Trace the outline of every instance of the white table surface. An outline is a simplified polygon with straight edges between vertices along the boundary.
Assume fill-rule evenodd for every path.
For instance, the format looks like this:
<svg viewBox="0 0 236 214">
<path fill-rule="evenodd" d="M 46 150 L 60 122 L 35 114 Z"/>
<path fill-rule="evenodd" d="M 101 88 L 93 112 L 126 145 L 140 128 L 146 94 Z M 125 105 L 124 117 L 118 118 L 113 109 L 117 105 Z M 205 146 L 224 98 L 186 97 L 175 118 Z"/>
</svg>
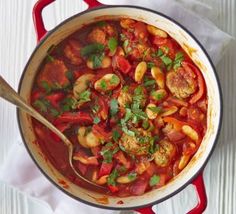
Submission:
<svg viewBox="0 0 236 214">
<path fill-rule="evenodd" d="M 236 116 L 235 112 L 236 108 L 236 42 L 234 41 L 225 55 L 217 67 L 217 71 L 219 75 L 223 90 L 224 108 L 224 116 L 222 129 L 217 146 L 204 172 L 204 176 L 208 200 L 208 205 L 205 214 L 232 214 L 236 213 L 236 128 L 235 130 Z M 16 90 L 21 73 L 26 63 L 36 44 L 36 40 L 31 15 L 32 8 L 36 0 L 0 0 L 0 73 Z M 0 214 L 49 214 L 53 213 L 48 205 L 36 199 L 25 195 L 14 188 L 7 185 L 0 181 Z M 15 107 L 0 99 L 0 168 L 6 157 L 7 153 L 13 142 L 20 141 L 16 118 Z M 200 0 L 208 4 L 216 15 L 212 21 L 221 29 L 236 37 L 236 0 Z M 85 9 L 86 5 L 79 0 L 59 0 L 47 8 L 43 14 L 48 18 L 46 23 L 48 30 L 66 18 L 76 13 Z M 193 207 L 196 201 L 196 197 L 193 193 L 193 189 L 190 185 L 185 190 L 168 200 L 158 205 L 157 208 L 159 214 L 181 214 Z"/>
</svg>

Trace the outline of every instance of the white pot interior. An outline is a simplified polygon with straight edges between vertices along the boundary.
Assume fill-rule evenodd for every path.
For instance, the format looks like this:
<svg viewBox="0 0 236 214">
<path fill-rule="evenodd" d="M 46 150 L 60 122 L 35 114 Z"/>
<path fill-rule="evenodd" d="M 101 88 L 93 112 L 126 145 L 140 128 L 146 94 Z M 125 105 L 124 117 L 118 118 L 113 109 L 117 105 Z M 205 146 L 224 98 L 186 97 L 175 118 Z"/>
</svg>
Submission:
<svg viewBox="0 0 236 214">
<path fill-rule="evenodd" d="M 198 66 L 202 72 L 207 85 L 208 103 L 208 128 L 205 136 L 198 151 L 184 170 L 172 181 L 162 188 L 146 193 L 141 196 L 129 197 L 125 198 L 109 197 L 107 204 L 101 199 L 105 196 L 95 192 L 91 192 L 77 186 L 61 175 L 49 162 L 45 161 L 44 156 L 35 142 L 36 138 L 32 127 L 31 118 L 24 113 L 20 111 L 19 116 L 20 127 L 23 134 L 24 140 L 30 152 L 37 163 L 46 175 L 66 192 L 76 197 L 95 205 L 107 207 L 126 208 L 141 206 L 160 200 L 177 191 L 184 185 L 200 170 L 210 153 L 215 142 L 220 121 L 221 106 L 220 93 L 214 71 L 207 57 L 198 44 L 185 30 L 168 19 L 155 13 L 138 8 L 126 7 L 111 7 L 90 11 L 70 19 L 61 25 L 42 42 L 37 50 L 32 56 L 27 66 L 21 83 L 20 94 L 29 101 L 31 89 L 34 81 L 34 77 L 40 64 L 45 56 L 48 49 L 52 44 L 57 44 L 62 40 L 85 24 L 101 19 L 109 19 L 113 17 L 129 17 L 133 19 L 139 20 L 158 27 L 169 33 L 184 49 Z M 58 182 L 63 179 L 68 184 L 69 188 L 65 188 Z M 117 204 L 121 199 L 125 204 Z"/>
</svg>

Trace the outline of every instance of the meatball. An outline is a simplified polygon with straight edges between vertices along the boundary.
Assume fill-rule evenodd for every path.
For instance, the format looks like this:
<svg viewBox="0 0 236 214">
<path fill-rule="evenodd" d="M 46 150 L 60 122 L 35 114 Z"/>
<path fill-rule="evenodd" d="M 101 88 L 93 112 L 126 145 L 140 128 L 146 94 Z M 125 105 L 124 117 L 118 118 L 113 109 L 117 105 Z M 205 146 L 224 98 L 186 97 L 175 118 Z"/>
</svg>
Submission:
<svg viewBox="0 0 236 214">
<path fill-rule="evenodd" d="M 140 138 L 139 138 L 136 136 L 131 136 L 125 133 L 123 133 L 120 139 L 120 143 L 119 141 L 120 146 L 124 147 L 125 151 L 130 154 L 133 155 L 144 155 L 148 153 L 150 145 L 149 138 L 150 137 L 151 137 L 150 133 L 140 128 L 136 131 L 140 134 Z M 146 139 L 143 141 L 139 139 L 141 139 Z"/>
<path fill-rule="evenodd" d="M 154 153 L 154 160 L 157 166 L 161 167 L 165 167 L 170 163 L 174 156 L 176 152 L 176 147 L 170 142 L 166 140 L 163 140 L 159 142 L 159 146 L 160 146 L 158 150 Z"/>
<path fill-rule="evenodd" d="M 44 88 L 43 85 L 45 81 L 48 85 L 48 86 L 52 88 L 56 86 L 63 87 L 67 86 L 69 83 L 69 81 L 67 77 L 66 78 L 66 73 L 68 70 L 63 61 L 54 59 L 56 60 L 54 60 L 46 64 L 45 65 L 40 73 L 38 79 L 37 77 L 37 82 L 39 86 Z"/>
<path fill-rule="evenodd" d="M 93 30 L 89 33 L 88 38 L 89 42 L 95 43 L 99 43 L 105 45 L 107 44 L 109 38 L 113 37 L 117 37 L 117 33 L 115 29 L 112 25 L 106 24 L 104 26 L 100 27 L 93 28 Z"/>
<path fill-rule="evenodd" d="M 65 46 L 64 51 L 64 55 L 69 59 L 71 64 L 78 65 L 80 65 L 82 62 L 82 57 L 81 59 L 80 53 L 81 47 L 78 41 L 74 40 L 69 40 L 68 44 Z"/>
<path fill-rule="evenodd" d="M 168 73 L 166 79 L 166 84 L 171 93 L 178 98 L 186 98 L 188 97 L 196 91 L 197 86 L 196 75 L 191 71 L 184 70 L 183 68 L 180 68 L 176 71 L 173 70 Z"/>
</svg>

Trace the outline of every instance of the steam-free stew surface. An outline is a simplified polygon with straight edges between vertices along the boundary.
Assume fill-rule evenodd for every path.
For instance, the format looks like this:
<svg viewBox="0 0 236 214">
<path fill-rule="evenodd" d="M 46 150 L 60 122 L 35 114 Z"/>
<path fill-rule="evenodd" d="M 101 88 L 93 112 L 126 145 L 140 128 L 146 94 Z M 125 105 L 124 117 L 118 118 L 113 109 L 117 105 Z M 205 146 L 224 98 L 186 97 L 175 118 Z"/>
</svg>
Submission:
<svg viewBox="0 0 236 214">
<path fill-rule="evenodd" d="M 83 176 L 98 184 L 107 187 L 109 194 L 121 196 L 141 195 L 145 192 L 165 185 L 185 167 L 199 147 L 206 130 L 207 101 L 205 83 L 201 73 L 177 42 L 162 30 L 138 21 L 127 19 L 102 21 L 86 26 L 79 30 L 59 44 L 50 48 L 46 57 L 39 70 L 32 93 L 32 105 L 49 120 L 73 142 L 74 146 L 73 163 Z M 59 171 L 73 182 L 86 188 L 91 188 L 79 180 L 69 167 L 67 149 L 59 138 L 39 123 L 34 120 L 34 128 L 38 139 L 38 143 L 45 155 Z"/>
</svg>

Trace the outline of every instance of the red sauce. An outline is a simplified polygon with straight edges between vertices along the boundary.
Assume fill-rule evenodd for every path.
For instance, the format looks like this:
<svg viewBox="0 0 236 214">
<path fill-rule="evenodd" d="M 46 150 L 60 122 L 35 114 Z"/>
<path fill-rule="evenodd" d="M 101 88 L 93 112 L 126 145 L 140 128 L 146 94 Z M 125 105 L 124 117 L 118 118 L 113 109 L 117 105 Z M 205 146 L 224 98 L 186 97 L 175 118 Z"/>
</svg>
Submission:
<svg viewBox="0 0 236 214">
<path fill-rule="evenodd" d="M 133 20 L 125 19 L 121 20 L 109 20 L 97 22 L 83 27 L 57 45 L 50 48 L 46 57 L 39 69 L 31 96 L 31 102 L 34 107 L 68 137 L 74 145 L 73 164 L 82 175 L 94 182 L 108 188 L 104 193 L 124 197 L 132 195 L 141 195 L 147 191 L 163 186 L 179 173 L 188 163 L 199 147 L 207 127 L 207 98 L 205 82 L 200 71 L 176 41 L 163 31 L 147 24 Z M 68 162 L 68 150 L 58 137 L 34 119 L 34 130 L 37 136 L 39 146 L 46 157 L 63 175 L 76 184 L 95 191 L 101 191 L 83 182 L 75 175 Z M 68 188 L 68 184 L 63 181 L 58 181 L 63 187 Z M 123 200 L 117 203 L 122 204 Z"/>
</svg>

